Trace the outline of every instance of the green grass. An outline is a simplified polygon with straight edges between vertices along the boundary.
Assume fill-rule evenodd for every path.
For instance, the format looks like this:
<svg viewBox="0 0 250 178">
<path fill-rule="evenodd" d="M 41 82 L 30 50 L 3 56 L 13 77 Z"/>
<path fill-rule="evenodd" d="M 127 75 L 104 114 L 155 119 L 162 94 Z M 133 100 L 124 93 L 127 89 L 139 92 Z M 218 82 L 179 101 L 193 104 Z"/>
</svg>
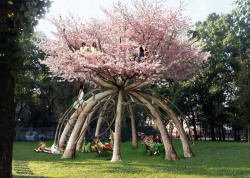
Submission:
<svg viewBox="0 0 250 178">
<path fill-rule="evenodd" d="M 13 171 L 14 177 L 66 177 L 64 178 L 73 177 L 79 178 L 82 177 L 94 177 L 99 178 L 103 177 L 107 178 L 112 177 L 145 177 L 149 178 L 158 177 L 236 177 L 250 177 L 250 148 L 246 142 L 204 142 L 196 141 L 193 150 L 196 157 L 190 158 L 184 158 L 180 141 L 174 141 L 173 143 L 179 157 L 179 161 L 170 161 L 164 160 L 164 151 L 160 152 L 160 156 L 147 156 L 144 147 L 139 144 L 139 148 L 135 149 L 131 149 L 131 142 L 122 143 L 122 162 L 111 163 L 110 161 L 112 156 L 108 151 L 106 154 L 100 155 L 96 153 L 85 153 L 77 152 L 75 159 L 60 159 L 61 155 L 41 153 L 37 153 L 33 151 L 38 143 L 32 143 L 18 142 L 14 143 L 13 162 Z M 51 145 L 53 142 L 47 142 L 47 145 Z"/>
</svg>

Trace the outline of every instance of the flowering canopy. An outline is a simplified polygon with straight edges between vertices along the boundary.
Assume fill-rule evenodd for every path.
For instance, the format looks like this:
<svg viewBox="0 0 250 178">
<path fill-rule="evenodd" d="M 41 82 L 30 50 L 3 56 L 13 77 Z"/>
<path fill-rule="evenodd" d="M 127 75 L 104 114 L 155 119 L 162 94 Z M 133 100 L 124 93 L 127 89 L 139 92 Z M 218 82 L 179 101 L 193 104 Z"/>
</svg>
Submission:
<svg viewBox="0 0 250 178">
<path fill-rule="evenodd" d="M 191 77 L 196 73 L 203 62 L 209 57 L 209 53 L 202 52 L 202 47 L 197 46 L 195 42 L 187 40 L 186 32 L 191 27 L 189 18 L 182 16 L 182 5 L 176 10 L 170 10 L 166 8 L 161 3 L 144 0 L 136 0 L 129 6 L 120 2 L 116 3 L 111 10 L 103 10 L 107 18 L 103 21 L 95 19 L 87 23 L 81 22 L 81 20 L 72 15 L 65 18 L 52 18 L 51 21 L 57 28 L 57 32 L 53 32 L 55 39 L 45 39 L 45 43 L 37 45 L 48 55 L 46 60 L 41 62 L 49 67 L 51 72 L 68 80 L 80 79 L 89 82 L 94 77 L 99 77 L 106 81 L 114 82 L 121 78 L 124 81 L 131 79 L 135 81 L 153 80 L 159 83 L 163 78 L 180 79 L 187 79 Z M 79 49 L 83 41 L 89 44 L 97 42 L 99 50 L 95 52 L 87 52 L 82 54 Z M 150 51 L 150 56 L 145 57 L 138 63 L 138 52 L 140 46 L 147 47 Z"/>
</svg>

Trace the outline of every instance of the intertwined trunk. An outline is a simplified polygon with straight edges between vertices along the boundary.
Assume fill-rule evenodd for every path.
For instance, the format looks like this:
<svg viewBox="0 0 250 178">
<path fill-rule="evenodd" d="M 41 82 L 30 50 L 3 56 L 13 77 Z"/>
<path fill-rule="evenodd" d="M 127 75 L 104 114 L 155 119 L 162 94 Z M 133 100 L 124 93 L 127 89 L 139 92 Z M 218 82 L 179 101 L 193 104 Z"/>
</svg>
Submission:
<svg viewBox="0 0 250 178">
<path fill-rule="evenodd" d="M 191 148 L 182 124 L 173 111 L 165 104 L 160 100 L 148 94 L 141 91 L 140 87 L 146 86 L 149 82 L 149 81 L 135 83 L 125 87 L 120 87 L 119 92 L 117 90 L 118 88 L 114 85 L 108 83 L 98 78 L 94 78 L 94 82 L 110 89 L 102 93 L 100 93 L 86 101 L 88 105 L 82 110 L 78 110 L 80 114 L 77 118 L 75 114 L 73 114 L 71 119 L 76 118 L 77 120 L 73 130 L 62 158 L 74 158 L 75 154 L 75 151 L 81 149 L 84 136 L 89 123 L 93 114 L 98 107 L 101 103 L 106 102 L 105 103 L 99 116 L 95 135 L 98 137 L 100 134 L 101 122 L 102 124 L 104 118 L 108 111 L 114 103 L 110 105 L 111 100 L 118 92 L 118 99 L 116 109 L 115 134 L 113 154 L 111 162 L 121 161 L 121 130 L 122 126 L 123 94 L 124 94 L 129 102 L 130 99 L 134 102 L 133 97 L 140 100 L 139 105 L 141 101 L 144 106 L 148 108 L 150 112 L 155 119 L 159 130 L 163 139 L 164 146 L 165 150 L 165 160 L 178 160 L 178 157 L 176 153 L 165 125 L 157 108 L 152 104 L 153 102 L 157 105 L 161 107 L 169 116 L 173 122 L 180 134 L 181 139 L 183 147 L 185 157 L 192 157 L 193 155 Z M 132 146 L 137 147 L 138 145 L 135 121 L 132 105 L 128 104 L 128 110 L 131 118 L 132 132 Z M 64 133 L 65 132 L 70 129 L 66 125 Z M 83 133 L 79 139 L 78 139 L 81 133 Z"/>
<path fill-rule="evenodd" d="M 14 83 L 14 79 L 12 75 L 11 76 L 10 71 L 7 67 L 7 65 L 0 63 L 0 102 L 0 136 L 1 134 L 0 141 L 0 177 L 12 177 L 12 155 L 14 136 Z"/>
<path fill-rule="evenodd" d="M 79 136 L 85 121 L 88 115 L 96 105 L 96 104 L 104 98 L 111 94 L 115 92 L 114 90 L 107 90 L 107 91 L 97 94 L 94 98 L 94 96 L 87 100 L 87 105 L 81 113 L 76 123 L 72 132 L 69 140 L 62 158 L 74 158 L 75 156 L 76 146 L 77 140 Z"/>
<path fill-rule="evenodd" d="M 59 150 L 62 151 L 64 150 L 67 143 L 68 137 L 70 136 L 71 132 L 73 129 L 78 118 L 78 116 L 76 112 L 74 113 L 73 113 L 66 125 L 60 137 L 59 142 Z"/>
<path fill-rule="evenodd" d="M 142 102 L 146 104 L 146 107 L 150 110 L 151 114 L 155 117 L 158 129 L 159 129 L 162 137 L 165 149 L 165 159 L 168 160 L 178 160 L 178 157 L 176 153 L 174 148 L 167 130 L 165 124 L 162 120 L 160 116 L 159 111 L 146 99 L 141 95 L 140 95 L 138 91 L 131 91 L 130 93 L 136 97 Z"/>
<path fill-rule="evenodd" d="M 109 105 L 112 100 L 116 95 L 114 95 L 106 101 L 100 114 L 99 115 L 96 129 L 95 133 L 95 137 L 99 137 L 101 128 L 103 121 L 103 120 L 108 109 Z"/>
<path fill-rule="evenodd" d="M 121 135 L 122 119 L 122 102 L 123 92 L 124 91 L 120 90 L 119 91 L 117 106 L 116 115 L 115 130 L 115 134 L 114 145 L 113 154 L 111 162 L 121 161 L 121 147 L 120 149 L 121 141 Z"/>
<path fill-rule="evenodd" d="M 147 94 L 142 94 L 142 95 L 154 100 L 154 102 L 164 110 L 168 115 L 173 122 L 175 126 L 179 132 L 182 143 L 184 154 L 185 157 L 192 157 L 194 156 L 190 145 L 184 129 L 180 121 L 174 112 L 165 104 L 160 100 L 154 97 Z"/>
<path fill-rule="evenodd" d="M 87 117 L 87 119 L 84 124 L 83 128 L 82 128 L 80 137 L 78 141 L 77 142 L 76 150 L 82 150 L 83 142 L 84 142 L 84 138 L 88 128 L 88 126 L 92 118 L 92 117 L 94 114 L 96 110 L 100 104 L 102 102 L 99 102 L 96 107 L 97 108 L 93 110 Z"/>
<path fill-rule="evenodd" d="M 128 105 L 128 108 L 131 120 L 132 134 L 132 146 L 133 148 L 137 148 L 138 146 L 137 134 L 135 121 L 133 109 L 132 105 Z"/>
</svg>

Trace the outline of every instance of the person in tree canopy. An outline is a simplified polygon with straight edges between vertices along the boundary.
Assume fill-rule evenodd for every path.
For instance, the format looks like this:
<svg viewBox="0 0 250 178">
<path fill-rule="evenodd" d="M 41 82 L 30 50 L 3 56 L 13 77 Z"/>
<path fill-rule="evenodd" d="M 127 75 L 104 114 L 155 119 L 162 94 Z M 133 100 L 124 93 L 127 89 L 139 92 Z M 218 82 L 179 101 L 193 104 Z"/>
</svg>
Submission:
<svg viewBox="0 0 250 178">
<path fill-rule="evenodd" d="M 85 42 L 84 41 L 81 45 L 80 50 L 81 54 L 85 54 L 83 53 L 88 52 L 90 51 L 89 48 L 90 47 L 87 47 Z"/>
<path fill-rule="evenodd" d="M 147 48 L 146 46 L 145 49 L 144 53 L 146 57 L 149 57 L 150 55 L 150 53 L 148 49 Z"/>
<path fill-rule="evenodd" d="M 144 57 L 144 50 L 142 46 L 139 48 L 138 58 L 138 62 L 141 62 L 141 58 Z"/>
<path fill-rule="evenodd" d="M 97 47 L 96 42 L 93 42 L 91 48 L 91 52 L 96 52 L 97 51 Z"/>
<path fill-rule="evenodd" d="M 87 103 L 84 103 L 83 95 L 84 97 L 84 91 L 83 93 L 84 86 L 82 85 L 80 85 L 80 87 L 77 101 L 75 101 L 73 106 L 76 110 L 76 111 L 78 115 L 78 109 L 81 105 L 83 109 L 84 108 L 85 108 L 87 104 Z M 83 102 L 84 104 L 83 106 Z"/>
</svg>

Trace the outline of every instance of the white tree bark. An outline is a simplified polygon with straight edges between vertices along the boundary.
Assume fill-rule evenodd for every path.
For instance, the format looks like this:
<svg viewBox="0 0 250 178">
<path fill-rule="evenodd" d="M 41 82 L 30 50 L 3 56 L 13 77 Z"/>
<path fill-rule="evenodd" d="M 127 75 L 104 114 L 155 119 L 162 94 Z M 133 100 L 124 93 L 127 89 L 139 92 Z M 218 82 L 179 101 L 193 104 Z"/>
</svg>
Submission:
<svg viewBox="0 0 250 178">
<path fill-rule="evenodd" d="M 100 106 L 101 102 L 99 102 L 95 107 L 95 108 L 87 117 L 87 119 L 84 123 L 84 125 L 81 131 L 82 135 L 81 136 L 77 142 L 76 150 L 81 150 L 83 145 L 84 138 L 87 130 L 87 128 L 91 119 L 92 119 L 93 114 L 95 113 L 99 106 Z"/>
<path fill-rule="evenodd" d="M 100 114 L 98 118 L 97 126 L 96 128 L 95 137 L 99 137 L 102 123 L 103 121 L 104 116 L 105 118 L 105 114 L 109 105 L 111 101 L 116 95 L 113 95 L 110 99 L 106 101 L 103 107 L 103 109 Z"/>
<path fill-rule="evenodd" d="M 60 137 L 59 142 L 59 149 L 57 150 L 62 151 L 64 150 L 67 143 L 66 143 L 72 131 L 79 116 L 79 112 L 80 114 L 84 108 L 80 107 L 78 109 L 78 115 L 75 111 L 72 115 L 66 125 Z M 90 99 L 85 102 L 87 103 L 89 102 L 91 98 Z"/>
<path fill-rule="evenodd" d="M 71 116 L 64 129 L 60 137 L 59 142 L 59 150 L 63 151 L 65 148 L 68 136 L 70 136 L 70 134 L 73 129 L 76 122 L 78 118 L 78 115 L 74 112 L 72 116 Z"/>
<path fill-rule="evenodd" d="M 133 148 L 137 148 L 138 147 L 138 143 L 137 134 L 135 121 L 134 114 L 133 110 L 132 105 L 128 105 L 128 108 L 131 120 L 132 134 L 132 146 Z"/>
<path fill-rule="evenodd" d="M 184 129 L 181 123 L 175 113 L 166 105 L 160 100 L 150 95 L 146 94 L 139 93 L 141 94 L 145 97 L 147 97 L 151 99 L 152 100 L 166 112 L 173 122 L 175 126 L 179 132 L 182 143 L 184 153 L 184 157 L 192 157 L 194 156 L 190 145 Z"/>
<path fill-rule="evenodd" d="M 111 94 L 117 91 L 115 90 L 108 90 L 102 93 L 97 94 L 94 100 L 94 97 L 92 97 L 88 100 L 87 105 L 84 109 L 84 111 L 80 113 L 79 119 L 78 119 L 72 132 L 69 140 L 64 153 L 62 157 L 63 158 L 74 158 L 75 156 L 76 145 L 76 141 L 81 131 L 88 114 L 89 114 L 97 103 L 99 101 Z"/>
<path fill-rule="evenodd" d="M 124 90 L 126 91 L 130 90 L 134 90 L 140 88 L 149 84 L 152 82 L 151 80 L 147 80 L 142 82 L 137 82 L 125 87 Z"/>
<path fill-rule="evenodd" d="M 169 135 L 165 125 L 161 118 L 158 110 L 145 98 L 141 95 L 139 94 L 135 91 L 131 91 L 128 93 L 130 93 L 134 96 L 138 98 L 141 102 L 145 103 L 147 108 L 150 110 L 151 114 L 155 117 L 157 125 L 158 129 L 159 128 L 163 141 L 165 149 L 165 159 L 168 160 L 178 160 L 178 157 L 175 150 L 173 146 Z"/>
<path fill-rule="evenodd" d="M 120 90 L 119 91 L 117 106 L 116 118 L 115 127 L 115 134 L 114 145 L 113 154 L 111 162 L 114 162 L 121 161 L 121 150 L 120 146 L 121 142 L 121 135 L 122 119 L 122 104 L 123 92 L 124 91 Z"/>
<path fill-rule="evenodd" d="M 118 88 L 116 86 L 106 82 L 100 78 L 96 77 L 94 77 L 93 76 L 92 81 L 98 85 L 102 86 L 107 88 L 116 90 Z"/>
</svg>

